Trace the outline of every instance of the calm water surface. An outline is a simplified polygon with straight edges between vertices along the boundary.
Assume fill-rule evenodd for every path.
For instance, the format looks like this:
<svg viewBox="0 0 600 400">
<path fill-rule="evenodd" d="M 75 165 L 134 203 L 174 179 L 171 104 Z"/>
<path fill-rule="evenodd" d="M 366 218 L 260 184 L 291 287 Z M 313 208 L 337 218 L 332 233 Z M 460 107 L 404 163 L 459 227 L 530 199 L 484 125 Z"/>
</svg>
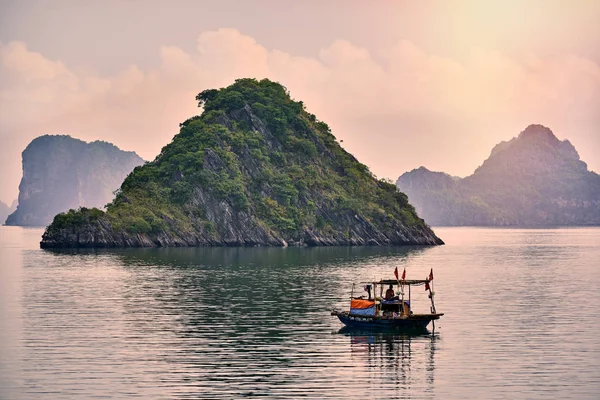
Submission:
<svg viewBox="0 0 600 400">
<path fill-rule="evenodd" d="M 42 230 L 0 226 L 0 399 L 122 398 L 231 398 L 254 397 L 291 398 L 373 398 L 600 399 L 600 229 L 511 230 L 497 229 L 453 228 L 435 229 L 448 245 L 432 248 L 202 249 L 153 249 L 110 251 L 51 252 L 38 249 Z M 437 310 L 446 313 L 429 334 L 414 336 L 342 331 L 340 322 L 329 315 L 331 308 L 346 308 L 352 282 L 392 277 L 395 266 L 407 269 L 407 279 L 423 279 L 433 266 Z M 414 311 L 428 311 L 428 300 L 420 286 L 413 293 Z"/>
</svg>

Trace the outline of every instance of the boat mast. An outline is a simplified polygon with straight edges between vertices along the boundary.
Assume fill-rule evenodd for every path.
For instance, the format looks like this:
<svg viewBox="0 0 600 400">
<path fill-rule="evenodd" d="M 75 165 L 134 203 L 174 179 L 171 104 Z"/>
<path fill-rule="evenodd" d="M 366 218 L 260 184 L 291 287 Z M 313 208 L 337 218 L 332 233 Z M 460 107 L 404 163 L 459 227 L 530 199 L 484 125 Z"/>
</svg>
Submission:
<svg viewBox="0 0 600 400">
<path fill-rule="evenodd" d="M 433 274 L 432 269 L 429 278 L 428 276 L 429 284 L 429 296 L 431 300 L 431 310 L 432 314 L 437 314 L 434 302 L 434 297 L 435 293 L 433 290 Z"/>
<path fill-rule="evenodd" d="M 400 309 L 401 315 L 405 315 L 404 310 L 404 286 L 403 283 L 401 287 L 399 284 L 401 296 L 401 307 Z"/>
<path fill-rule="evenodd" d="M 377 283 L 375 283 L 375 278 L 373 278 L 373 300 L 375 303 L 375 315 L 379 315 L 379 313 L 381 310 L 381 296 L 379 296 L 379 309 L 377 306 Z"/>
<path fill-rule="evenodd" d="M 408 292 L 409 290 L 408 296 L 409 308 L 410 310 L 411 305 L 411 285 L 408 285 Z M 409 310 L 409 315 L 410 313 L 410 312 Z"/>
</svg>

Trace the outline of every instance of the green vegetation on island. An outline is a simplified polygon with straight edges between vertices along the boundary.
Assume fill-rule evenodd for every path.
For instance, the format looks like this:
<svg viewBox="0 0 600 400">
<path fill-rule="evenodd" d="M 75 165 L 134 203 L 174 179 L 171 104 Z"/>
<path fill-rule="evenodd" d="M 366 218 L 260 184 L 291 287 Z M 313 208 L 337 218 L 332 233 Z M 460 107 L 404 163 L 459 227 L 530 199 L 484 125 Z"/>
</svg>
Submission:
<svg viewBox="0 0 600 400">
<path fill-rule="evenodd" d="M 126 178 L 106 211 L 84 209 L 57 215 L 45 233 L 42 243 L 43 247 L 83 246 L 273 245 L 396 244 L 438 244 L 442 243 L 417 215 L 404 194 L 392 183 L 376 179 L 367 168 L 339 145 L 327 125 L 306 111 L 303 102 L 292 100 L 284 86 L 268 80 L 240 79 L 230 86 L 219 90 L 211 89 L 198 93 L 197 100 L 204 111 L 180 124 L 180 131 L 153 161 L 138 167 Z"/>
</svg>

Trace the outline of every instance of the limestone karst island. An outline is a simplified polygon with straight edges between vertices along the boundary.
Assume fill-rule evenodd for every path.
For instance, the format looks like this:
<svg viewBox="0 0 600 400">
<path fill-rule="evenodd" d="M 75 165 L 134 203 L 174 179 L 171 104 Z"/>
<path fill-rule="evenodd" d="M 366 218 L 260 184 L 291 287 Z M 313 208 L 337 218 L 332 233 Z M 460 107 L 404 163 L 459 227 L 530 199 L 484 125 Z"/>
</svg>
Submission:
<svg viewBox="0 0 600 400">
<path fill-rule="evenodd" d="M 573 226 L 600 226 L 600 175 L 587 169 L 587 164 L 581 160 L 574 146 L 567 140 L 560 141 L 549 128 L 541 125 L 530 125 L 516 137 L 508 141 L 500 143 L 494 147 L 488 159 L 471 175 L 462 179 L 440 172 L 433 172 L 423 167 L 403 174 L 397 181 L 398 188 L 408 195 L 410 201 L 427 223 L 436 226 L 515 226 L 538 227 Z"/>
<path fill-rule="evenodd" d="M 327 125 L 306 111 L 302 102 L 292 100 L 284 86 L 269 80 L 240 79 L 230 86 L 219 90 L 204 90 L 196 98 L 204 109 L 201 115 L 192 117 L 182 123 L 180 131 L 153 161 L 137 168 L 126 178 L 106 211 L 84 208 L 57 215 L 43 235 L 40 247 L 147 247 L 180 246 L 392 245 L 438 245 L 443 243 L 417 214 L 405 195 L 392 183 L 376 179 L 367 168 L 339 145 Z"/>
<path fill-rule="evenodd" d="M 112 200 L 114 196 L 113 192 L 118 189 L 123 180 L 134 168 L 145 162 L 135 152 L 122 150 L 110 143 L 101 141 L 87 142 L 65 135 L 43 135 L 32 140 L 22 153 L 23 174 L 19 187 L 18 207 L 6 218 L 6 225 L 21 226 L 48 226 L 56 214 L 80 207 L 102 207 Z"/>
</svg>

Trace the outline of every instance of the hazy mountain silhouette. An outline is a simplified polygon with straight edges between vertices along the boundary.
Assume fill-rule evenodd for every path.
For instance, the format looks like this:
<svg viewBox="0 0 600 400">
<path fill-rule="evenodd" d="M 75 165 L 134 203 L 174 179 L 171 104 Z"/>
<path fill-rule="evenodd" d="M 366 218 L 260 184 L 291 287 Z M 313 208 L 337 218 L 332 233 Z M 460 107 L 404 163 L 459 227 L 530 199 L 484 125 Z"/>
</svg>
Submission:
<svg viewBox="0 0 600 400">
<path fill-rule="evenodd" d="M 15 211 L 17 206 L 17 202 L 16 200 L 9 206 L 1 201 L 0 202 L 0 225 L 3 225 L 8 215 Z"/>
<path fill-rule="evenodd" d="M 440 172 L 433 172 L 423 167 L 403 174 L 397 181 L 398 188 L 405 193 L 420 214 L 430 225 L 517 226 L 600 225 L 600 175 L 588 170 L 585 162 L 581 161 L 576 150 L 568 140 L 560 141 L 549 128 L 539 125 L 530 125 L 517 137 L 507 142 L 502 142 L 494 147 L 489 157 L 472 175 L 462 179 Z"/>
<path fill-rule="evenodd" d="M 64 135 L 44 135 L 33 140 L 22 153 L 23 175 L 19 188 L 18 208 L 6 219 L 6 225 L 37 226 L 47 226 L 57 213 L 82 206 L 89 207 L 102 207 L 112 200 L 114 191 L 118 189 L 123 180 L 134 168 L 144 162 L 135 152 L 126 152 L 107 142 L 97 141 L 89 143 Z"/>
</svg>

